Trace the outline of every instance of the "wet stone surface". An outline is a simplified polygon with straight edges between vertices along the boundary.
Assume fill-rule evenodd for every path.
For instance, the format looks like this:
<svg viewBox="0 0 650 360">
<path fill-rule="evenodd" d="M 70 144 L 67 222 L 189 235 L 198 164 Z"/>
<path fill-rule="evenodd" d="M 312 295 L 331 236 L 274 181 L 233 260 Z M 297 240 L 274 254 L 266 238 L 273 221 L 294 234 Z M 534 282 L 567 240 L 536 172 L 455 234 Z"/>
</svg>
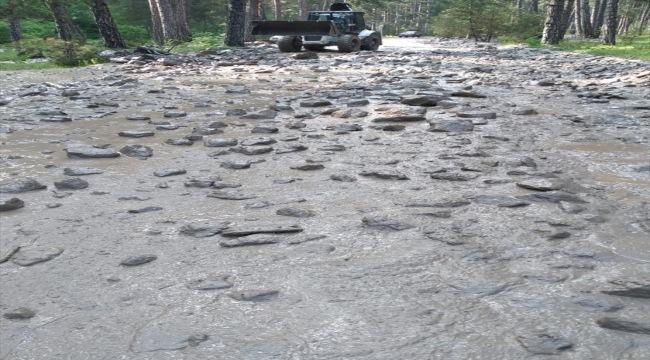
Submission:
<svg viewBox="0 0 650 360">
<path fill-rule="evenodd" d="M 114 52 L 109 63 L 80 68 L 3 73 L 0 94 L 0 187 L 2 208 L 23 206 L 0 214 L 0 359 L 90 358 L 113 359 L 516 359 L 552 357 L 566 359 L 648 359 L 650 199 L 649 134 L 650 66 L 648 62 L 454 39 L 416 39 L 385 39 L 379 51 L 343 54 L 329 49 L 310 59 L 295 59 L 267 43 L 252 43 L 243 48 L 168 55 Z M 55 182 L 79 177 L 90 184 L 87 189 L 57 188 Z"/>
</svg>

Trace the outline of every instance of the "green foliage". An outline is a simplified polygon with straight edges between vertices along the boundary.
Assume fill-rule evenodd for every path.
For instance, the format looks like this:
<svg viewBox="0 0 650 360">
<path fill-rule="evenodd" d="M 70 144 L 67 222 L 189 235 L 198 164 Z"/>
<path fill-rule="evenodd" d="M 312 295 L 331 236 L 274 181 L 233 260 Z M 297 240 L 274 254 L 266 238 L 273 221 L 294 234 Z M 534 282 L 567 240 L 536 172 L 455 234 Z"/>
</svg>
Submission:
<svg viewBox="0 0 650 360">
<path fill-rule="evenodd" d="M 193 40 L 190 42 L 176 45 L 173 49 L 173 52 L 179 53 L 184 52 L 204 50 L 208 48 L 212 49 L 219 48 L 223 48 L 224 36 L 223 34 L 215 35 L 212 33 L 203 32 L 205 33 L 197 33 L 193 35 Z"/>
<path fill-rule="evenodd" d="M 121 25 L 117 25 L 119 31 L 123 39 L 127 45 L 139 45 L 149 43 L 152 41 L 151 35 L 145 27 L 141 26 Z"/>
<path fill-rule="evenodd" d="M 564 40 L 552 48 L 590 54 L 635 59 L 650 60 L 650 35 L 646 35 L 630 38 L 620 38 L 615 46 L 604 45 L 599 42 L 593 41 L 576 41 Z"/>
<path fill-rule="evenodd" d="M 96 44 L 89 44 L 81 45 L 76 42 L 68 42 L 55 39 L 50 39 L 46 40 L 40 39 L 26 39 L 15 43 L 17 50 L 17 57 L 12 61 L 20 60 L 24 60 L 41 55 L 52 59 L 52 64 L 60 66 L 76 66 L 92 64 L 101 62 L 97 54 L 101 51 L 101 47 Z"/>
<path fill-rule="evenodd" d="M 500 0 L 458 0 L 447 9 L 441 12 L 433 21 L 435 34 L 445 37 L 465 37 L 472 38 L 478 41 L 489 41 L 496 36 L 506 33 L 513 17 L 513 13 L 510 6 L 511 2 Z"/>
<path fill-rule="evenodd" d="M 48 37 L 57 37 L 56 28 L 54 22 L 50 20 L 40 19 L 25 19 L 21 21 L 21 25 L 22 35 L 24 39 L 31 39 L 35 38 L 42 39 Z"/>
<path fill-rule="evenodd" d="M 8 24 L 4 22 L 0 22 L 0 44 L 2 44 L 11 42 L 11 38 Z"/>
</svg>

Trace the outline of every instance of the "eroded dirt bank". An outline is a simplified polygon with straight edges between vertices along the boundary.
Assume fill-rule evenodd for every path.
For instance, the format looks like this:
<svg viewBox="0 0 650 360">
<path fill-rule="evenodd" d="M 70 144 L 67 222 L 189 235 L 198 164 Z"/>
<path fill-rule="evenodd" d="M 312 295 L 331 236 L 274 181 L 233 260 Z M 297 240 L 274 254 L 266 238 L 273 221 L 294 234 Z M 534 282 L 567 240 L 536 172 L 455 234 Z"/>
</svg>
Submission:
<svg viewBox="0 0 650 360">
<path fill-rule="evenodd" d="M 388 39 L 380 51 L 355 54 L 319 53 L 317 59 L 297 60 L 269 45 L 177 57 L 116 58 L 114 63 L 80 69 L 1 73 L 0 248 L 0 359 L 520 359 L 535 355 L 572 359 L 638 359 L 650 357 L 650 148 L 650 66 L 648 62 L 438 39 Z"/>
</svg>

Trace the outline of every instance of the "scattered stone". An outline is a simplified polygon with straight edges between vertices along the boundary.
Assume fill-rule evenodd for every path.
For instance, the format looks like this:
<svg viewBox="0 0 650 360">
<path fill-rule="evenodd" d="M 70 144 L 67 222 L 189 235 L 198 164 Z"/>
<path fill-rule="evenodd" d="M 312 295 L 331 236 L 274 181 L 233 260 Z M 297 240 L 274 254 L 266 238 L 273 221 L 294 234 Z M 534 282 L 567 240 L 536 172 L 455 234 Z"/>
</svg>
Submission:
<svg viewBox="0 0 650 360">
<path fill-rule="evenodd" d="M 272 152 L 274 150 L 273 147 L 264 147 L 266 146 L 261 147 L 241 146 L 237 146 L 239 147 L 233 147 L 229 149 L 229 151 L 246 155 L 259 155 Z"/>
<path fill-rule="evenodd" d="M 88 182 L 79 178 L 73 178 L 55 182 L 54 181 L 54 185 L 57 189 L 64 190 L 77 190 L 86 188 L 90 185 L 89 184 Z"/>
<path fill-rule="evenodd" d="M 453 181 L 469 181 L 477 178 L 480 175 L 469 175 L 457 173 L 452 173 L 443 172 L 439 173 L 429 174 L 432 179 L 440 180 Z"/>
<path fill-rule="evenodd" d="M 471 204 L 471 202 L 463 199 L 455 199 L 451 200 L 444 200 L 436 202 L 424 202 L 408 203 L 403 206 L 407 207 L 425 207 L 448 208 L 452 208 L 465 206 Z"/>
<path fill-rule="evenodd" d="M 127 121 L 128 120 L 135 121 L 140 121 L 151 120 L 151 118 L 147 116 L 139 115 L 130 115 L 126 116 Z"/>
<path fill-rule="evenodd" d="M 459 97 L 476 98 L 487 98 L 487 96 L 473 92 L 467 91 L 459 91 L 455 92 L 453 92 L 452 91 L 451 96 Z"/>
<path fill-rule="evenodd" d="M 19 179 L 8 182 L 0 185 L 0 193 L 21 193 L 38 190 L 44 189 L 48 186 L 40 184 L 37 180 L 30 178 L 26 178 L 24 179 Z"/>
<path fill-rule="evenodd" d="M 474 123 L 470 120 L 440 120 L 429 124 L 432 126 L 427 130 L 433 132 L 468 132 L 474 130 Z"/>
<path fill-rule="evenodd" d="M 33 248 L 25 249 L 22 248 L 18 251 L 11 257 L 11 261 L 16 264 L 22 266 L 29 266 L 48 261 L 53 259 L 63 253 L 64 249 L 56 247 L 37 247 Z"/>
<path fill-rule="evenodd" d="M 360 118 L 368 116 L 369 114 L 368 112 L 360 109 L 352 108 L 353 109 L 347 108 L 349 109 L 343 109 L 334 111 L 329 114 L 333 117 L 338 118 Z"/>
<path fill-rule="evenodd" d="M 30 309 L 21 307 L 17 309 L 8 311 L 3 314 L 3 317 L 7 319 L 28 319 L 34 317 L 36 314 L 36 312 Z"/>
<path fill-rule="evenodd" d="M 294 208 L 281 208 L 276 211 L 277 216 L 278 215 L 296 217 L 301 218 L 305 218 L 312 217 L 316 215 L 313 211 Z"/>
<path fill-rule="evenodd" d="M 119 157 L 121 154 L 110 149 L 105 149 L 88 146 L 75 146 L 66 148 L 67 157 L 72 158 L 110 158 Z"/>
<path fill-rule="evenodd" d="M 144 213 L 148 212 L 159 211 L 163 209 L 162 207 L 154 206 L 147 206 L 149 207 L 145 207 L 137 209 L 128 210 L 128 213 L 138 214 L 139 213 Z"/>
<path fill-rule="evenodd" d="M 330 176 L 330 179 L 337 181 L 348 182 L 353 182 L 357 181 L 356 177 L 346 175 L 342 175 L 334 174 Z"/>
<path fill-rule="evenodd" d="M 561 191 L 550 191 L 546 192 L 532 194 L 519 196 L 516 198 L 527 201 L 539 202 L 543 202 L 558 203 L 561 201 L 573 203 L 586 203 L 586 201 L 575 195 L 571 194 Z"/>
<path fill-rule="evenodd" d="M 235 146 L 239 143 L 237 139 L 217 138 L 212 138 L 214 139 L 208 139 L 204 140 L 204 145 L 207 147 L 226 147 Z"/>
<path fill-rule="evenodd" d="M 195 280 L 190 282 L 186 284 L 186 287 L 191 290 L 199 290 L 203 291 L 216 290 L 231 288 L 233 284 L 228 275 L 223 275 L 219 276 L 208 276 L 207 278 Z"/>
<path fill-rule="evenodd" d="M 181 234 L 191 236 L 198 238 L 208 237 L 213 236 L 220 233 L 228 227 L 229 223 L 228 222 L 214 223 L 203 222 L 199 223 L 196 223 L 184 225 L 179 231 Z"/>
<path fill-rule="evenodd" d="M 320 164 L 303 164 L 305 165 L 301 165 L 291 166 L 290 168 L 295 170 L 310 171 L 317 170 L 321 170 L 325 168 L 324 165 Z"/>
<path fill-rule="evenodd" d="M 133 256 L 123 259 L 120 263 L 120 265 L 127 266 L 136 266 L 148 263 L 153 261 L 157 259 L 157 255 L 140 255 L 138 256 Z"/>
<path fill-rule="evenodd" d="M 619 286 L 620 287 L 612 290 L 603 290 L 602 293 L 619 296 L 638 298 L 650 298 L 650 283 L 642 284 L 637 282 L 627 281 L 611 281 L 612 284 Z"/>
<path fill-rule="evenodd" d="M 597 320 L 596 322 L 600 327 L 608 329 L 640 334 L 650 334 L 650 322 L 632 322 L 610 317 L 606 317 Z"/>
<path fill-rule="evenodd" d="M 2 197 L 0 197 L 0 211 L 7 211 L 16 210 L 20 208 L 24 207 L 24 201 L 21 200 L 15 197 L 8 198 Z"/>
<path fill-rule="evenodd" d="M 471 118 L 490 119 L 496 119 L 496 113 L 492 112 L 457 112 L 456 115 L 461 118 Z"/>
<path fill-rule="evenodd" d="M 120 153 L 126 156 L 131 157 L 137 157 L 141 158 L 146 157 L 151 157 L 153 154 L 153 150 L 149 147 L 141 145 L 128 145 L 120 149 Z"/>
<path fill-rule="evenodd" d="M 236 291 L 227 295 L 235 300 L 244 301 L 261 302 L 270 301 L 276 299 L 279 295 L 279 291 L 275 290 L 247 290 L 243 291 Z"/>
<path fill-rule="evenodd" d="M 418 106 L 436 106 L 440 101 L 445 100 L 451 100 L 451 98 L 447 96 L 441 95 L 412 95 L 410 96 L 406 96 L 402 98 L 400 102 L 405 105 Z"/>
<path fill-rule="evenodd" d="M 242 186 L 241 184 L 237 183 L 231 183 L 219 181 L 215 181 L 212 186 L 212 188 L 218 189 L 231 188 L 237 188 Z"/>
<path fill-rule="evenodd" d="M 254 194 L 238 193 L 222 191 L 213 192 L 213 193 L 206 196 L 220 199 L 229 200 L 242 200 L 253 199 L 258 197 L 259 196 Z"/>
<path fill-rule="evenodd" d="M 477 203 L 485 205 L 492 205 L 500 207 L 521 207 L 530 205 L 530 203 L 516 198 L 507 196 L 489 195 L 481 195 L 470 198 Z"/>
<path fill-rule="evenodd" d="M 320 107 L 331 106 L 332 104 L 330 101 L 326 100 L 307 100 L 309 101 L 304 101 L 300 102 L 300 106 L 303 107 Z"/>
<path fill-rule="evenodd" d="M 567 213 L 572 214 L 577 214 L 582 212 L 587 209 L 586 208 L 582 206 L 572 203 L 564 201 L 560 201 L 558 204 L 559 208 Z"/>
<path fill-rule="evenodd" d="M 253 234 L 251 235 L 243 236 L 232 239 L 221 240 L 219 244 L 223 247 L 233 247 L 250 246 L 257 245 L 274 244 L 280 242 L 280 237 L 275 235 L 259 234 Z"/>
<path fill-rule="evenodd" d="M 276 149 L 275 152 L 277 154 L 281 154 L 294 152 L 303 151 L 308 149 L 308 147 L 302 144 L 293 144 L 286 147 Z"/>
<path fill-rule="evenodd" d="M 184 111 L 167 111 L 165 112 L 164 113 L 164 117 L 169 118 L 174 118 L 183 117 L 187 116 L 187 113 Z"/>
<path fill-rule="evenodd" d="M 254 113 L 249 113 L 241 116 L 240 119 L 264 120 L 265 119 L 273 119 L 278 116 L 278 112 L 268 109 L 270 110 L 262 110 L 258 112 Z"/>
<path fill-rule="evenodd" d="M 516 183 L 517 186 L 528 189 L 542 191 L 550 191 L 559 190 L 564 187 L 564 182 L 560 180 L 554 179 L 530 179 L 522 181 Z"/>
<path fill-rule="evenodd" d="M 96 174 L 101 174 L 105 171 L 97 168 L 92 168 L 86 167 L 84 168 L 64 168 L 64 175 L 71 176 L 82 176 Z"/>
<path fill-rule="evenodd" d="M 517 341 L 528 351 L 533 354 L 540 355 L 558 355 L 567 350 L 573 348 L 573 344 L 570 342 L 564 339 L 545 334 L 541 334 L 531 337 L 518 336 Z"/>
<path fill-rule="evenodd" d="M 183 184 L 185 187 L 200 188 L 206 188 L 211 187 L 214 183 L 216 181 L 220 181 L 221 179 L 219 176 L 205 179 L 191 179 Z"/>
<path fill-rule="evenodd" d="M 302 232 L 303 230 L 300 226 L 296 225 L 291 225 L 287 226 L 279 226 L 257 227 L 241 227 L 231 228 L 227 229 L 222 232 L 222 236 L 234 236 L 232 237 L 245 236 L 254 234 L 267 233 L 277 234 L 284 233 L 289 233 Z"/>
<path fill-rule="evenodd" d="M 122 131 L 117 134 L 122 137 L 126 137 L 137 138 L 155 136 L 154 132 L 150 131 L 137 131 L 134 130 L 130 131 Z"/>
<path fill-rule="evenodd" d="M 538 113 L 535 109 L 529 108 L 517 108 L 512 111 L 513 116 L 514 115 L 537 115 Z"/>
<path fill-rule="evenodd" d="M 233 161 L 229 162 L 225 162 L 221 163 L 220 167 L 222 168 L 234 170 L 247 169 L 251 167 L 251 162 L 245 161 L 247 162 L 238 162 Z"/>
<path fill-rule="evenodd" d="M 394 220 L 389 219 L 382 216 L 372 216 L 368 215 L 362 219 L 362 223 L 366 226 L 376 228 L 382 230 L 394 230 L 399 231 L 415 227 L 413 225 Z"/>
<path fill-rule="evenodd" d="M 402 173 L 398 171 L 394 170 L 387 170 L 383 171 L 363 171 L 358 174 L 366 177 L 373 177 L 381 179 L 398 180 L 409 180 L 409 177 Z"/>
<path fill-rule="evenodd" d="M 280 130 L 279 129 L 275 127 L 265 126 L 255 126 L 251 131 L 251 133 L 265 133 L 269 134 L 272 133 L 276 133 Z"/>
<path fill-rule="evenodd" d="M 165 141 L 166 144 L 178 146 L 189 146 L 193 145 L 194 141 L 189 139 L 179 138 L 170 138 Z"/>
</svg>

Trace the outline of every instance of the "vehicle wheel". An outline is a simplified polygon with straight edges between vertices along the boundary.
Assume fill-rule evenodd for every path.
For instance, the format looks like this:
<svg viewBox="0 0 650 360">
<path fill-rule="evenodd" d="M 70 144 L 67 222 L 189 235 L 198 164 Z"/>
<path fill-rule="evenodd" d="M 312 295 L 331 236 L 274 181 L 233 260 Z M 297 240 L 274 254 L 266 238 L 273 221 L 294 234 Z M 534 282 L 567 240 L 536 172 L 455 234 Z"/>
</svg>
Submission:
<svg viewBox="0 0 650 360">
<path fill-rule="evenodd" d="M 323 51 L 325 50 L 325 46 L 319 45 L 304 45 L 304 48 L 309 51 Z"/>
<path fill-rule="evenodd" d="M 300 37 L 296 36 L 284 36 L 278 42 L 278 47 L 281 52 L 300 52 L 302 45 L 302 41 Z"/>
<path fill-rule="evenodd" d="M 375 51 L 379 48 L 381 41 L 381 40 L 380 36 L 376 34 L 373 34 L 368 37 L 366 45 L 361 45 L 361 50 Z"/>
<path fill-rule="evenodd" d="M 346 53 L 353 52 L 359 52 L 360 48 L 361 42 L 357 35 L 350 34 L 346 34 L 339 38 L 337 45 L 340 52 Z"/>
</svg>

